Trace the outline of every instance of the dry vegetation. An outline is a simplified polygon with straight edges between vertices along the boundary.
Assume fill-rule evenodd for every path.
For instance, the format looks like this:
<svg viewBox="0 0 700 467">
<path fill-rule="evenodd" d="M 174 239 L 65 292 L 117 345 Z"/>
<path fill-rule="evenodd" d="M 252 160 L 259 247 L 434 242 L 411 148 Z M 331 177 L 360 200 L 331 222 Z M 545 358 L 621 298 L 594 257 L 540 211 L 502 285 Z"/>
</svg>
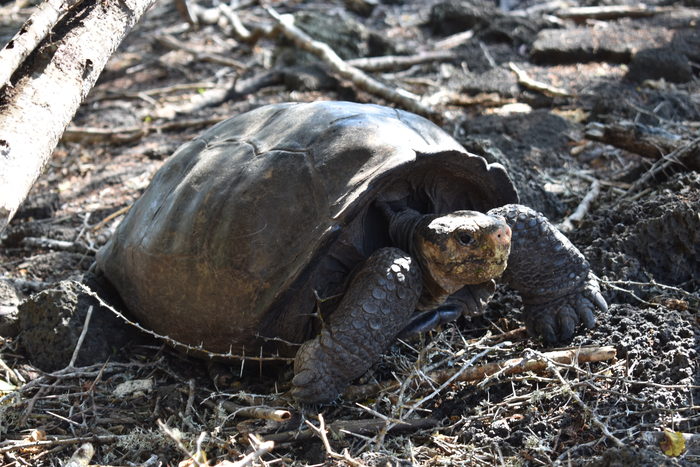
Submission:
<svg viewBox="0 0 700 467">
<path fill-rule="evenodd" d="M 700 461 L 700 314 L 700 176 L 700 108 L 698 11 L 691 2 L 658 2 L 646 9 L 632 4 L 602 8 L 610 2 L 569 2 L 588 9 L 565 8 L 560 2 L 502 1 L 505 13 L 492 2 L 336 1 L 235 2 L 215 5 L 182 0 L 160 0 L 144 17 L 111 60 L 56 149 L 43 175 L 3 236 L 0 251 L 0 448 L 2 465 L 238 466 L 253 465 L 397 465 L 538 466 L 698 465 Z M 435 120 L 473 152 L 508 166 L 524 201 L 561 224 L 592 263 L 611 308 L 591 331 L 581 330 L 565 350 L 528 337 L 520 323 L 520 298 L 500 288 L 485 315 L 448 326 L 420 342 L 399 342 L 333 405 L 299 406 L 287 396 L 292 376 L 291 363 L 250 357 L 231 366 L 189 358 L 153 336 L 101 321 L 111 307 L 75 287 L 54 311 L 66 313 L 33 355 L 17 323 L 18 302 L 63 280 L 81 280 L 102 245 L 167 156 L 182 143 L 213 123 L 267 103 L 323 99 L 371 102 L 404 108 Z M 6 42 L 36 7 L 20 0 L 0 6 L 0 41 Z"/>
</svg>

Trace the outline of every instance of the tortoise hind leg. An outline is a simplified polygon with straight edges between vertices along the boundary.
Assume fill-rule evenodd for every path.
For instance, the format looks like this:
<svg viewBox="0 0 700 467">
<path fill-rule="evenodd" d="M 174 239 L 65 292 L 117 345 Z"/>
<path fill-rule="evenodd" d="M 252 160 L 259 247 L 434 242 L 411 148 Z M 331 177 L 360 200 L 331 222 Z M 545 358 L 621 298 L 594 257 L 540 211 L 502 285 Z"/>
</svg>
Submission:
<svg viewBox="0 0 700 467">
<path fill-rule="evenodd" d="M 375 252 L 365 263 L 351 283 L 337 310 L 330 316 L 330 320 L 315 339 L 305 342 L 295 355 L 294 374 L 292 394 L 298 401 L 308 403 L 325 403 L 333 401 L 352 380 L 364 374 L 386 349 L 408 322 L 417 304 L 422 288 L 421 272 L 416 261 L 399 248 L 384 248 Z"/>
</svg>

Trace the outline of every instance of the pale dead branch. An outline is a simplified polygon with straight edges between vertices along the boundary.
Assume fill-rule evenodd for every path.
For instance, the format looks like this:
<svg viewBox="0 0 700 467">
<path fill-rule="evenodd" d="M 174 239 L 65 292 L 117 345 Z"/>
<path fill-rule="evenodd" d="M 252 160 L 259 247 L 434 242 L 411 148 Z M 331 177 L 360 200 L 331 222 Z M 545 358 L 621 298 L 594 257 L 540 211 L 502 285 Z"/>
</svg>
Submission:
<svg viewBox="0 0 700 467">
<path fill-rule="evenodd" d="M 470 40 L 474 35 L 474 30 L 472 29 L 467 31 L 454 34 L 443 39 L 435 43 L 434 47 L 439 50 L 448 50 L 456 47 Z"/>
<path fill-rule="evenodd" d="M 220 406 L 229 413 L 245 417 L 271 420 L 279 422 L 290 420 L 292 415 L 290 411 L 282 409 L 276 407 L 258 406 L 253 407 L 236 404 L 230 401 L 218 401 L 206 400 L 201 402 L 202 404 L 212 408 Z"/>
<path fill-rule="evenodd" d="M 514 63 L 510 61 L 509 66 L 512 71 L 516 73 L 519 83 L 528 88 L 546 94 L 557 97 L 573 97 L 575 95 L 564 89 L 555 87 L 535 80 L 529 77 L 525 71 L 521 69 Z"/>
<path fill-rule="evenodd" d="M 49 33 L 63 16 L 73 8 L 82 3 L 83 0 L 47 0 L 41 4 L 20 30 L 0 52 L 0 90 L 9 83 L 12 75 L 27 57 Z"/>
<path fill-rule="evenodd" d="M 390 55 L 386 56 L 359 58 L 344 61 L 348 65 L 368 72 L 385 71 L 404 68 L 408 68 L 414 65 L 437 61 L 447 61 L 455 58 L 455 54 L 448 51 L 435 51 L 407 56 L 394 56 Z"/>
<path fill-rule="evenodd" d="M 674 11 L 679 11 L 682 9 L 670 7 L 649 6 L 642 4 L 640 5 L 612 5 L 585 7 L 575 7 L 562 9 L 552 13 L 557 17 L 565 19 L 570 19 L 577 22 L 583 22 L 590 19 L 601 20 L 608 20 L 617 19 L 625 17 L 648 17 L 656 14 Z"/>
<path fill-rule="evenodd" d="M 81 446 L 73 454 L 69 460 L 62 467 L 85 467 L 90 465 L 90 460 L 95 454 L 95 448 L 91 443 L 86 443 Z"/>
<path fill-rule="evenodd" d="M 365 464 L 351 457 L 348 450 L 344 449 L 342 454 L 336 453 L 331 447 L 327 437 L 327 433 L 324 419 L 322 414 L 318 414 L 319 423 L 319 427 L 314 426 L 308 419 L 305 423 L 321 438 L 327 453 L 329 457 L 339 460 L 343 460 L 356 467 L 364 467 Z"/>
<path fill-rule="evenodd" d="M 585 196 L 573 214 L 572 214 L 557 226 L 558 229 L 563 232 L 571 232 L 574 228 L 574 223 L 582 221 L 585 216 L 591 208 L 592 204 L 598 196 L 600 192 L 600 182 L 596 179 L 591 185 L 589 192 Z"/>
<path fill-rule="evenodd" d="M 239 461 L 235 462 L 224 461 L 216 465 L 215 467 L 247 467 L 274 448 L 274 441 L 269 441 L 259 442 L 255 436 L 249 435 L 250 444 L 254 447 L 254 450 Z"/>
<path fill-rule="evenodd" d="M 31 67 L 15 82 L 11 93 L 6 92 L 0 116 L 0 194 L 0 232 L 4 230 L 35 181 L 41 173 L 63 132 L 80 104 L 93 86 L 108 59 L 141 16 L 152 5 L 154 0 L 125 0 L 120 2 L 99 3 L 88 7 L 80 13 L 81 20 L 70 32 L 52 44 L 32 62 Z M 36 132 L 35 122 L 42 122 L 42 132 Z M 79 9 L 67 13 L 66 18 Z"/>
</svg>

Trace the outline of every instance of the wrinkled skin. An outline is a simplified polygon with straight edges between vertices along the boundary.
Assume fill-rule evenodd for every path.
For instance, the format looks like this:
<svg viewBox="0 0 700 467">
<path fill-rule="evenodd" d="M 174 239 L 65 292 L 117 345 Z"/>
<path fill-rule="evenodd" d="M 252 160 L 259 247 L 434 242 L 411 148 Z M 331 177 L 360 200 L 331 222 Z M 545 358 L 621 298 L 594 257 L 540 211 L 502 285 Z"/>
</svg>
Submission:
<svg viewBox="0 0 700 467">
<path fill-rule="evenodd" d="M 579 323 L 589 328 L 595 325 L 594 308 L 608 309 L 595 280 L 590 274 L 589 265 L 579 251 L 540 214 L 524 206 L 509 205 L 489 211 L 486 215 L 477 212 L 461 211 L 443 216 L 421 215 L 406 208 L 396 214 L 386 205 L 382 207 L 390 222 L 390 229 L 395 242 L 403 248 L 381 248 L 368 260 L 350 285 L 346 295 L 319 337 L 303 344 L 295 359 L 294 397 L 303 402 L 314 403 L 333 401 L 349 382 L 362 375 L 397 336 L 424 333 L 438 325 L 475 312 L 467 302 L 457 302 L 444 306 L 450 297 L 466 285 L 487 283 L 502 275 L 505 282 L 522 293 L 526 326 L 530 333 L 551 342 L 570 338 Z M 432 308 L 415 319 L 413 310 Z"/>
</svg>

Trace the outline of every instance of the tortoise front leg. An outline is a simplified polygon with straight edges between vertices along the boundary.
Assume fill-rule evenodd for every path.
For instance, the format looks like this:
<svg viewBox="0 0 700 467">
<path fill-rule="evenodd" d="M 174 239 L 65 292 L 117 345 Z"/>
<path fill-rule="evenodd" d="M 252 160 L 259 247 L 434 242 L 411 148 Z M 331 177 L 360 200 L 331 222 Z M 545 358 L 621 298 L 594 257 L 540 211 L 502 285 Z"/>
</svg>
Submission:
<svg viewBox="0 0 700 467">
<path fill-rule="evenodd" d="M 535 337 L 541 335 L 549 342 L 570 339 L 579 323 L 590 329 L 595 325 L 594 309 L 607 310 L 607 305 L 601 294 L 597 280 L 591 273 L 589 264 L 579 250 L 540 213 L 521 205 L 507 205 L 492 210 L 487 214 L 503 216 L 512 230 L 511 249 L 507 268 L 502 276 L 505 283 L 522 293 L 524 308 L 524 320 L 529 333 Z"/>
<path fill-rule="evenodd" d="M 318 337 L 303 344 L 296 354 L 294 368 L 295 373 L 292 394 L 298 401 L 308 403 L 325 403 L 333 401 L 352 380 L 364 374 L 388 347 L 400 331 L 405 327 L 417 304 L 422 288 L 421 272 L 415 260 L 398 248 L 383 248 L 374 253 L 355 276 L 340 304 Z"/>
</svg>

